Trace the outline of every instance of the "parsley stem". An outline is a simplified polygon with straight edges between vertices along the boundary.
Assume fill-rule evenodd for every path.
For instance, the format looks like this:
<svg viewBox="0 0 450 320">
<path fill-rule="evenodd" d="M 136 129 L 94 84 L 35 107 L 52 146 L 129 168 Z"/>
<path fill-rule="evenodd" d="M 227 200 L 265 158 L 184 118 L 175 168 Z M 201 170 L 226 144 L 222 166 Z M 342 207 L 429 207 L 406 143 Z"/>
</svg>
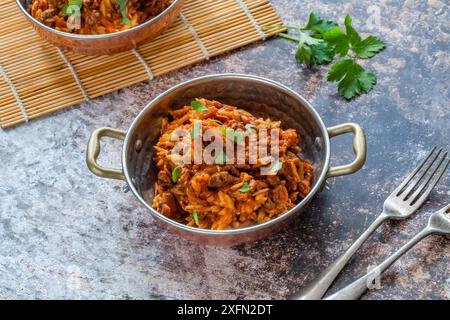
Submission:
<svg viewBox="0 0 450 320">
<path fill-rule="evenodd" d="M 261 28 L 262 30 L 275 29 L 273 28 L 282 29 L 288 29 L 300 31 L 301 34 L 301 28 L 296 27 L 287 25 L 269 25 L 267 26 L 262 26 Z M 302 40 L 299 38 L 290 36 L 284 33 L 278 33 L 278 37 L 279 36 L 288 40 L 290 40 L 295 42 L 299 42 Z"/>
<path fill-rule="evenodd" d="M 295 37 L 287 35 L 288 34 L 283 33 L 279 33 L 278 36 L 282 38 L 296 42 L 300 42 L 300 38 Z"/>
<path fill-rule="evenodd" d="M 289 29 L 296 30 L 300 30 L 302 29 L 297 27 L 286 25 L 269 25 L 267 26 L 262 26 L 261 29 L 264 30 L 272 29 L 276 28 L 281 29 Z"/>
</svg>

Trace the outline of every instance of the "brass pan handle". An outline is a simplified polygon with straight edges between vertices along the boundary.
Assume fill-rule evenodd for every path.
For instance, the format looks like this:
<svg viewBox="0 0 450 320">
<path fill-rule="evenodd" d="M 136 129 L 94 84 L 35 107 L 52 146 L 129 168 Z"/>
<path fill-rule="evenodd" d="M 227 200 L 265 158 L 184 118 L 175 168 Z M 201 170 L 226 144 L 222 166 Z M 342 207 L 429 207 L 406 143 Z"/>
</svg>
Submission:
<svg viewBox="0 0 450 320">
<path fill-rule="evenodd" d="M 356 172 L 362 168 L 365 162 L 366 158 L 367 149 L 366 144 L 366 140 L 364 132 L 362 128 L 358 124 L 352 123 L 345 123 L 327 129 L 330 138 L 332 138 L 343 134 L 350 133 L 354 133 L 353 148 L 355 155 L 355 159 L 352 163 L 345 165 L 334 167 L 330 167 L 327 174 L 327 178 L 347 175 L 352 174 Z"/>
<path fill-rule="evenodd" d="M 127 132 L 111 128 L 105 127 L 97 129 L 93 132 L 89 140 L 87 149 L 86 158 L 87 165 L 90 171 L 96 175 L 103 178 L 115 179 L 120 180 L 126 180 L 122 169 L 108 168 L 101 166 L 97 163 L 97 160 L 101 150 L 100 143 L 100 139 L 103 137 L 109 137 L 124 141 Z"/>
</svg>

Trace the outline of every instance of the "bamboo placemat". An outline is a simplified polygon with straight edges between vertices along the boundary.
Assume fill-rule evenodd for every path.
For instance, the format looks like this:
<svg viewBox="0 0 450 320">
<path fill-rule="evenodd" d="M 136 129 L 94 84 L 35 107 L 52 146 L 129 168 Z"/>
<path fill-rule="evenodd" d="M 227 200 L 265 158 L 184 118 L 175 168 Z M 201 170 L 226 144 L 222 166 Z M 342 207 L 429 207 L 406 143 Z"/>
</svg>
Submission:
<svg viewBox="0 0 450 320">
<path fill-rule="evenodd" d="M 281 22 L 268 0 L 188 0 L 176 22 L 159 38 L 132 51 L 112 56 L 89 57 L 58 49 L 41 39 L 34 31 L 26 19 L 20 12 L 14 0 L 0 0 L 0 16 L 8 18 L 0 20 L 0 127 L 4 128 L 26 122 L 30 120 L 128 86 L 209 58 L 225 52 L 266 38 L 275 34 L 275 30 L 264 32 L 258 26 L 276 24 Z"/>
</svg>

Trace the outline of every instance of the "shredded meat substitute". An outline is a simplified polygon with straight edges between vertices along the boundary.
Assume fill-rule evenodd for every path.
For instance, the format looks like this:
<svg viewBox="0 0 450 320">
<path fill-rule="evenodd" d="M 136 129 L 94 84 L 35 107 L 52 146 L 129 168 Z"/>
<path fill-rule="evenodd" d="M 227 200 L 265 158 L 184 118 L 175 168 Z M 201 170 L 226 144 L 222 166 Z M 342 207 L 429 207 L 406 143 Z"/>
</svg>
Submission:
<svg viewBox="0 0 450 320">
<path fill-rule="evenodd" d="M 158 175 L 153 206 L 158 212 L 178 222 L 191 226 L 206 229 L 221 230 L 243 227 L 263 223 L 281 215 L 295 206 L 296 202 L 304 198 L 310 192 L 313 175 L 313 167 L 309 161 L 301 159 L 298 155 L 301 150 L 299 146 L 300 138 L 294 129 L 283 130 L 279 121 L 257 118 L 247 111 L 215 101 L 197 99 L 205 108 L 200 112 L 195 110 L 190 106 L 171 112 L 172 122 L 164 118 L 161 137 L 155 146 L 154 161 L 158 171 Z M 261 175 L 261 168 L 268 162 L 260 158 L 256 164 L 219 164 L 178 164 L 172 151 L 178 141 L 173 141 L 172 134 L 175 130 L 182 129 L 192 132 L 195 120 L 201 121 L 202 130 L 218 130 L 223 133 L 227 129 L 247 131 L 250 127 L 257 132 L 261 130 L 279 130 L 279 167 L 270 175 Z M 242 143 L 246 144 L 246 161 L 249 157 L 248 135 L 242 141 L 233 141 L 234 144 Z M 266 143 L 270 146 L 271 141 L 269 134 Z M 208 143 L 202 141 L 202 148 L 206 148 Z M 224 144 L 229 137 L 223 134 Z"/>
</svg>

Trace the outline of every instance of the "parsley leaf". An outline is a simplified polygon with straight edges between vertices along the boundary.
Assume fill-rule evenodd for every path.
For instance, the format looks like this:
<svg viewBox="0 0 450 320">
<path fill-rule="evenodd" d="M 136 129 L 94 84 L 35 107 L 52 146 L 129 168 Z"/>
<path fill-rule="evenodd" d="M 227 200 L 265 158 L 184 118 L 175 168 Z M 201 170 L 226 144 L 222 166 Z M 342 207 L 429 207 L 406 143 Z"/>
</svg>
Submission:
<svg viewBox="0 0 450 320">
<path fill-rule="evenodd" d="M 195 210 L 192 214 L 194 221 L 195 222 L 198 227 L 200 224 L 198 216 L 198 212 L 196 211 Z"/>
<path fill-rule="evenodd" d="M 334 53 L 333 54 L 333 49 L 326 43 L 324 42 L 319 43 L 321 44 L 311 46 L 311 55 L 312 63 L 319 65 L 330 63 L 333 59 Z"/>
<path fill-rule="evenodd" d="M 315 31 L 319 33 L 323 33 L 328 31 L 338 26 L 335 22 L 329 20 L 325 20 L 323 19 L 318 15 L 314 12 L 311 12 L 309 16 L 309 20 L 307 24 L 302 30 L 308 30 Z"/>
<path fill-rule="evenodd" d="M 192 101 L 191 103 L 191 107 L 192 107 L 194 111 L 201 112 L 206 111 L 209 109 L 200 102 L 198 101 Z"/>
<path fill-rule="evenodd" d="M 348 68 L 352 65 L 353 61 L 349 59 L 345 60 L 343 60 L 338 62 L 332 66 L 328 74 L 327 80 L 330 81 L 338 81 L 344 77 L 346 73 Z"/>
<path fill-rule="evenodd" d="M 300 41 L 299 41 L 301 45 L 305 44 L 309 46 L 313 45 L 317 45 L 324 41 L 320 40 L 322 39 L 318 39 L 311 36 L 305 33 L 301 33 L 300 36 Z"/>
<path fill-rule="evenodd" d="M 322 35 L 323 39 L 330 45 L 334 48 L 334 52 L 340 56 L 342 57 L 346 56 L 350 48 L 350 45 L 347 36 L 339 26 L 328 31 Z"/>
<path fill-rule="evenodd" d="M 332 61 L 334 55 L 331 47 L 321 39 L 314 38 L 306 34 L 302 33 L 300 38 L 300 42 L 295 55 L 296 59 L 300 62 L 305 64 L 310 67 L 318 63 L 318 65 L 328 63 Z"/>
<path fill-rule="evenodd" d="M 180 174 L 181 176 L 182 168 L 179 166 L 175 167 L 172 171 L 172 179 L 173 183 L 176 183 L 178 181 Z"/>
<path fill-rule="evenodd" d="M 355 45 L 361 42 L 361 38 L 358 32 L 353 28 L 352 23 L 352 19 L 348 14 L 345 19 L 345 26 L 348 39 L 348 40 L 351 45 Z"/>
<path fill-rule="evenodd" d="M 239 192 L 244 193 L 248 192 L 250 189 L 250 187 L 248 183 L 246 182 L 245 182 L 242 187 L 238 190 Z"/>
<path fill-rule="evenodd" d="M 301 63 L 305 63 L 308 67 L 311 67 L 313 65 L 311 55 L 312 55 L 311 50 L 312 49 L 308 46 L 303 45 L 299 45 L 296 52 L 295 57 L 297 61 Z"/>
<path fill-rule="evenodd" d="M 322 35 L 324 40 L 334 47 L 335 53 L 342 57 L 346 56 L 350 48 L 355 53 L 358 58 L 365 59 L 371 58 L 381 51 L 385 48 L 385 43 L 376 37 L 370 36 L 363 40 L 357 31 L 353 28 L 351 17 L 347 16 L 345 21 L 346 33 L 339 27 L 334 28 L 329 30 Z"/>
<path fill-rule="evenodd" d="M 386 46 L 385 43 L 376 37 L 372 36 L 369 36 L 364 40 L 351 46 L 353 51 L 359 58 L 364 59 L 368 59 L 373 57 L 378 53 L 385 49 Z"/>
<path fill-rule="evenodd" d="M 376 37 L 370 36 L 363 40 L 362 39 L 358 32 L 354 29 L 352 25 L 352 21 L 351 17 L 347 15 L 345 21 L 345 25 L 347 33 L 348 42 L 350 43 L 352 51 L 356 54 L 358 58 L 365 59 L 371 58 L 384 49 L 386 48 L 385 43 Z"/>
<path fill-rule="evenodd" d="M 368 72 L 361 66 L 351 59 L 347 59 L 338 62 L 331 67 L 327 79 L 329 81 L 334 81 L 339 82 L 338 86 L 338 90 L 345 98 L 349 100 L 359 95 L 363 92 L 367 93 L 371 91 L 377 82 L 376 76 L 372 73 Z"/>
</svg>

